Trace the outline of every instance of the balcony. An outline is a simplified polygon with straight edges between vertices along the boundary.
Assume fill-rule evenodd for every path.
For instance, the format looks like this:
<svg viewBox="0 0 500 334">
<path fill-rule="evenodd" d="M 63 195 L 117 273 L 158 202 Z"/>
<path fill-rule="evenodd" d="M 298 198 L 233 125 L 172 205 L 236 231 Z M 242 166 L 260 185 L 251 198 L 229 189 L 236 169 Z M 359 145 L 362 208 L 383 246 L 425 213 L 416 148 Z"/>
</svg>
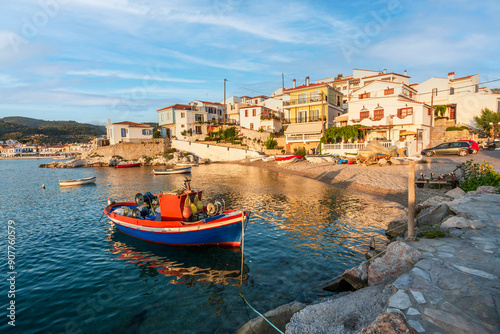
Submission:
<svg viewBox="0 0 500 334">
<path fill-rule="evenodd" d="M 318 122 L 322 121 L 326 121 L 326 117 L 325 116 L 321 116 L 319 117 L 314 117 L 307 119 L 302 117 L 294 118 L 283 118 L 282 121 L 283 124 L 288 124 L 307 123 Z"/>
<path fill-rule="evenodd" d="M 314 103 L 320 102 L 327 101 L 327 97 L 323 94 L 318 94 L 320 95 L 316 95 L 302 98 L 296 98 L 289 101 L 284 101 L 283 104 L 284 106 L 301 105 L 301 104 Z"/>
</svg>

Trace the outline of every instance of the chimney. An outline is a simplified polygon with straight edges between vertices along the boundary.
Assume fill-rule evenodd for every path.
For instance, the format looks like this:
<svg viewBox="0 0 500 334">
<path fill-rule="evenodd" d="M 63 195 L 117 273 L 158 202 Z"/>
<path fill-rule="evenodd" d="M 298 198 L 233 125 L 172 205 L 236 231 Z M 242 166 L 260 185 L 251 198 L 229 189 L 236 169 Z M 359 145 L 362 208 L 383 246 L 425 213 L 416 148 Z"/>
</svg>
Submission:
<svg viewBox="0 0 500 334">
<path fill-rule="evenodd" d="M 310 79 L 308 75 L 306 78 L 306 86 L 309 86 L 309 79 Z"/>
<path fill-rule="evenodd" d="M 296 88 L 296 79 L 293 79 L 293 88 Z"/>
<path fill-rule="evenodd" d="M 407 70 L 404 70 L 404 75 L 407 76 Z"/>
<path fill-rule="evenodd" d="M 387 73 L 387 69 L 384 69 L 383 72 L 385 75 Z"/>
<path fill-rule="evenodd" d="M 111 123 L 110 119 L 107 119 L 107 124 L 108 126 L 112 124 Z"/>
<path fill-rule="evenodd" d="M 448 79 L 450 80 L 454 80 L 455 78 L 455 73 L 453 72 L 449 72 L 448 75 Z"/>
</svg>

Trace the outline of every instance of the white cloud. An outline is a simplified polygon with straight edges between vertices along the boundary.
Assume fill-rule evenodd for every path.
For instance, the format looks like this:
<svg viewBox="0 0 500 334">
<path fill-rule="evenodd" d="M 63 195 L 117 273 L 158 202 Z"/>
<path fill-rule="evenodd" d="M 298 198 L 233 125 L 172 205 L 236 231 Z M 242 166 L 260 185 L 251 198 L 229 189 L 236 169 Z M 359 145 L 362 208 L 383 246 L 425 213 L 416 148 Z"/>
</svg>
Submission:
<svg viewBox="0 0 500 334">
<path fill-rule="evenodd" d="M 125 72 L 121 71 L 105 70 L 97 70 L 75 71 L 68 71 L 67 74 L 70 75 L 82 76 L 95 77 L 108 77 L 124 79 L 151 80 L 150 81 L 174 82 L 181 83 L 203 83 L 203 80 L 191 79 L 178 78 L 168 77 L 157 75 L 159 69 L 149 68 L 145 71 L 149 73 L 145 74 L 138 74 Z"/>
<path fill-rule="evenodd" d="M 27 84 L 23 82 L 16 78 L 6 74 L 1 74 L 0 72 L 0 87 L 5 88 L 12 88 L 24 86 L 27 86 Z"/>
</svg>

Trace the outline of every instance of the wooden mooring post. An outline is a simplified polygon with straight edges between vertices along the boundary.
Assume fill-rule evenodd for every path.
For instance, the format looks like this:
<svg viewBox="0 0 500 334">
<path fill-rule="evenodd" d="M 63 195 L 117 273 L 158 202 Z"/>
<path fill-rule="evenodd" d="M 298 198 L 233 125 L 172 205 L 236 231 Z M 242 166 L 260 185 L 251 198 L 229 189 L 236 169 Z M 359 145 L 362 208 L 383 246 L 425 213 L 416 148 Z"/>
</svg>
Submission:
<svg viewBox="0 0 500 334">
<path fill-rule="evenodd" d="M 410 160 L 409 164 L 408 187 L 408 232 L 407 239 L 414 239 L 415 237 L 414 227 L 415 219 L 415 165 L 415 161 Z"/>
</svg>

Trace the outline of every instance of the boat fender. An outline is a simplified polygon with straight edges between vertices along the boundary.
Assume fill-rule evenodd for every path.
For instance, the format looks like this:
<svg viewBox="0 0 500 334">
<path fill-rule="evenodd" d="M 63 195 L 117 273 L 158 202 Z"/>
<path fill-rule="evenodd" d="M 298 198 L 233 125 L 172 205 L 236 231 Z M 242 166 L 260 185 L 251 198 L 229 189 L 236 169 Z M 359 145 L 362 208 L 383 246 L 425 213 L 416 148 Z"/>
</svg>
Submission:
<svg viewBox="0 0 500 334">
<path fill-rule="evenodd" d="M 195 198 L 196 204 L 198 211 L 202 211 L 203 209 L 203 204 L 201 200 L 199 199 L 199 195 L 197 194 Z"/>
<path fill-rule="evenodd" d="M 196 205 L 193 203 L 191 203 L 190 206 L 193 216 L 194 215 L 196 214 L 198 210 Z"/>
<path fill-rule="evenodd" d="M 186 219 L 190 218 L 192 216 L 191 203 L 189 196 L 187 196 L 185 201 L 185 205 L 183 210 L 182 213 L 183 217 Z"/>
</svg>

